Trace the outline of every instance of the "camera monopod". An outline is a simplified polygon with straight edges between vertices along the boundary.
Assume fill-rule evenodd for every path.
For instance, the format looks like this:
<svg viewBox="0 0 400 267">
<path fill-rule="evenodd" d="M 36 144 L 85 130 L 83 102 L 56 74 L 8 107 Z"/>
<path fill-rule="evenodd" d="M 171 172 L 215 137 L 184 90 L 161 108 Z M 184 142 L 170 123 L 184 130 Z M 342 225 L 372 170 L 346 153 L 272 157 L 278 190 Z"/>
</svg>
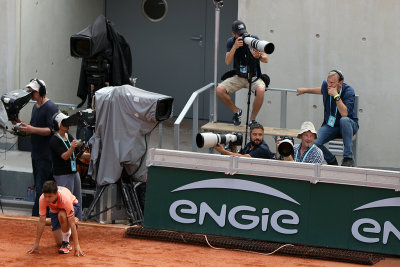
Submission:
<svg viewBox="0 0 400 267">
<path fill-rule="evenodd" d="M 246 51 L 247 65 L 247 71 L 248 69 L 247 76 L 248 84 L 249 84 L 247 100 L 247 113 L 246 118 L 245 139 L 245 145 L 247 141 L 247 140 L 249 121 L 250 99 L 251 97 L 251 89 L 252 83 L 253 83 L 258 80 L 261 76 L 261 69 L 259 65 L 259 60 L 254 58 L 251 53 L 249 46 L 245 46 Z M 253 81 L 253 76 L 255 72 L 257 76 Z M 255 70 L 255 67 L 257 63 L 257 70 Z"/>
</svg>

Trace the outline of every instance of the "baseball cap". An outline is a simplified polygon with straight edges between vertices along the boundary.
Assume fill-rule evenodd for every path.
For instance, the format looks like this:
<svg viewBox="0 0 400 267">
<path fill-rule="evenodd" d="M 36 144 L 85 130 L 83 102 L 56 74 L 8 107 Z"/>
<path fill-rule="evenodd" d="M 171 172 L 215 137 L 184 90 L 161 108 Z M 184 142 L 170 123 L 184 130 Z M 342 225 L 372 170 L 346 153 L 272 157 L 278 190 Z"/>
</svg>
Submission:
<svg viewBox="0 0 400 267">
<path fill-rule="evenodd" d="M 232 32 L 236 34 L 241 35 L 245 33 L 247 33 L 246 27 L 244 23 L 242 21 L 238 20 L 237 20 L 233 22 L 232 27 Z"/>
<path fill-rule="evenodd" d="M 64 119 L 65 119 L 70 117 L 61 112 L 58 113 L 57 112 L 53 118 L 53 122 L 56 122 L 59 128 L 60 128 L 61 124 Z"/>
<path fill-rule="evenodd" d="M 309 131 L 314 134 L 315 134 L 315 138 L 317 138 L 317 133 L 314 126 L 312 122 L 308 121 L 302 123 L 300 131 L 298 133 L 297 138 L 300 138 L 300 135 L 308 131 Z"/>
<path fill-rule="evenodd" d="M 28 85 L 26 85 L 26 88 L 30 87 L 31 88 L 36 91 L 39 92 L 39 90 L 41 86 L 37 81 L 39 79 L 32 79 Z M 46 86 L 43 80 L 39 80 L 42 85 L 45 86 Z"/>
</svg>

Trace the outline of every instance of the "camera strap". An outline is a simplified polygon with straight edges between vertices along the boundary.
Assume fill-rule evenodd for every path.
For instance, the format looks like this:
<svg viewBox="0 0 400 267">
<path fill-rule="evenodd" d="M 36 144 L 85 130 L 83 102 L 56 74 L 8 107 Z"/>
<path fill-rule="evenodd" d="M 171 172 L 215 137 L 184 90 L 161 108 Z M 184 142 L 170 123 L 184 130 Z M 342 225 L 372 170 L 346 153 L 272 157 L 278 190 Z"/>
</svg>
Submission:
<svg viewBox="0 0 400 267">
<path fill-rule="evenodd" d="M 314 148 L 315 144 L 313 144 L 307 151 L 303 158 L 301 162 L 303 162 L 304 162 L 304 161 L 306 158 L 309 152 Z M 301 161 L 297 161 L 296 159 L 298 159 L 298 155 L 301 148 L 301 145 L 299 145 L 299 149 L 296 151 L 295 155 L 295 159 L 296 162 L 300 162 Z"/>
<path fill-rule="evenodd" d="M 76 171 L 77 170 L 76 167 L 76 161 L 73 159 L 75 159 L 75 155 L 74 150 L 71 157 L 70 156 L 71 164 L 71 169 L 72 171 Z M 69 148 L 68 146 L 58 132 L 57 135 L 61 140 L 64 144 L 68 151 L 71 146 L 71 144 L 67 136 L 67 141 L 69 145 Z"/>
</svg>

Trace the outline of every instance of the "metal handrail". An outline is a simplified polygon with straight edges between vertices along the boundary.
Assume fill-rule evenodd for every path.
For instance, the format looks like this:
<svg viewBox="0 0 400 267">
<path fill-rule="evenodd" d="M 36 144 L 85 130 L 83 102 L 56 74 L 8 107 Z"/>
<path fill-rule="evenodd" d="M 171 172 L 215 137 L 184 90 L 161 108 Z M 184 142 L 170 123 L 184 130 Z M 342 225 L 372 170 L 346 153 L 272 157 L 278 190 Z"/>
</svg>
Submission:
<svg viewBox="0 0 400 267">
<path fill-rule="evenodd" d="M 193 121 L 192 138 L 192 151 L 197 151 L 197 148 L 195 140 L 196 135 L 198 131 L 198 96 L 202 93 L 212 88 L 214 88 L 214 83 L 209 83 L 209 84 L 199 89 L 192 93 L 192 94 L 185 106 L 179 115 L 174 124 L 174 148 L 175 150 L 179 150 L 179 135 L 180 125 L 183 119 L 186 115 L 193 103 L 193 118 L 192 123 Z"/>
</svg>

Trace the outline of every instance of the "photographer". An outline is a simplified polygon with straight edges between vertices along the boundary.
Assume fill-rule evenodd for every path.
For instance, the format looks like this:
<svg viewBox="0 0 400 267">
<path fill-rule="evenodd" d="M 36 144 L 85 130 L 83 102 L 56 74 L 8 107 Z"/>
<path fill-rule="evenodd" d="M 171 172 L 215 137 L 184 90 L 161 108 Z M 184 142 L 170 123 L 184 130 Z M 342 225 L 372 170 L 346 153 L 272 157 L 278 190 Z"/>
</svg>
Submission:
<svg viewBox="0 0 400 267">
<path fill-rule="evenodd" d="M 286 161 L 290 161 L 310 163 L 315 163 L 322 164 L 323 160 L 323 154 L 322 150 L 315 145 L 314 141 L 317 137 L 317 133 L 314 126 L 311 122 L 307 121 L 302 123 L 301 128 L 297 136 L 297 138 L 301 139 L 301 144 L 297 144 L 293 146 L 293 154 L 282 158 Z M 281 141 L 280 137 L 277 141 L 276 157 L 277 159 L 281 158 L 279 154 L 279 150 L 278 148 Z"/>
<path fill-rule="evenodd" d="M 58 110 L 56 105 L 46 97 L 46 86 L 43 80 L 41 80 L 36 78 L 31 80 L 27 87 L 29 91 L 33 92 L 32 99 L 37 103 L 33 106 L 30 124 L 18 120 L 21 124 L 18 128 L 19 132 L 24 132 L 30 134 L 32 147 L 31 155 L 34 180 L 34 185 L 36 193 L 36 197 L 32 211 L 32 216 L 39 217 L 39 198 L 42 193 L 42 184 L 52 176 L 52 165 L 50 149 L 49 147 L 50 137 L 52 130 L 52 117 Z"/>
<path fill-rule="evenodd" d="M 50 140 L 50 146 L 53 163 L 53 176 L 58 185 L 68 188 L 77 199 L 79 203 L 82 203 L 81 186 L 81 180 L 77 170 L 76 159 L 79 152 L 76 148 L 80 146 L 78 141 L 73 138 L 73 136 L 68 133 L 69 127 L 64 125 L 63 120 L 69 117 L 61 112 L 53 115 L 53 124 L 54 134 Z M 76 215 L 76 216 L 80 221 L 82 218 L 82 207 L 80 207 Z M 90 158 L 90 153 L 83 153 L 81 157 L 84 158 Z"/>
<path fill-rule="evenodd" d="M 268 57 L 265 52 L 261 52 L 255 49 L 251 49 L 251 54 L 254 60 L 250 60 L 247 56 L 246 49 L 250 49 L 246 46 L 244 46 L 243 38 L 241 37 L 246 31 L 246 27 L 244 23 L 238 20 L 233 22 L 232 27 L 232 36 L 227 41 L 227 51 L 225 57 L 225 61 L 226 65 L 230 65 L 233 62 L 235 76 L 225 79 L 216 89 L 217 95 L 226 106 L 231 109 L 234 114 L 233 119 L 233 125 L 241 125 L 241 120 L 242 110 L 235 106 L 229 95 L 243 88 L 248 88 L 249 86 L 247 75 L 250 62 L 254 63 L 254 68 L 257 72 L 253 75 L 261 74 L 261 71 L 259 62 L 268 63 Z M 262 79 L 257 79 L 251 86 L 251 90 L 255 95 L 250 122 L 254 123 L 257 115 L 263 103 L 265 90 L 266 86 Z M 254 38 L 258 39 L 257 37 L 253 36 Z"/>
<path fill-rule="evenodd" d="M 353 88 L 345 83 L 342 72 L 338 70 L 333 70 L 328 73 L 327 81 L 323 81 L 322 86 L 313 88 L 297 88 L 297 95 L 301 95 L 305 93 L 319 94 L 323 94 L 324 114 L 324 123 L 318 131 L 319 138 L 314 142 L 323 152 L 326 162 L 330 165 L 338 165 L 337 158 L 323 145 L 326 143 L 336 138 L 343 138 L 344 149 L 343 156 L 342 166 L 354 167 L 354 164 L 352 148 L 353 142 L 352 138 L 354 134 L 356 134 L 359 128 L 355 107 L 355 92 Z"/>
<path fill-rule="evenodd" d="M 264 129 L 262 125 L 257 123 L 253 123 L 250 127 L 250 141 L 243 149 L 240 153 L 237 153 L 237 149 L 236 146 L 233 146 L 231 151 L 226 150 L 221 144 L 217 144 L 214 148 L 216 150 L 220 153 L 224 155 L 231 155 L 257 158 L 272 159 L 274 155 L 269 149 L 268 145 L 264 142 L 263 138 L 264 134 Z"/>
</svg>

